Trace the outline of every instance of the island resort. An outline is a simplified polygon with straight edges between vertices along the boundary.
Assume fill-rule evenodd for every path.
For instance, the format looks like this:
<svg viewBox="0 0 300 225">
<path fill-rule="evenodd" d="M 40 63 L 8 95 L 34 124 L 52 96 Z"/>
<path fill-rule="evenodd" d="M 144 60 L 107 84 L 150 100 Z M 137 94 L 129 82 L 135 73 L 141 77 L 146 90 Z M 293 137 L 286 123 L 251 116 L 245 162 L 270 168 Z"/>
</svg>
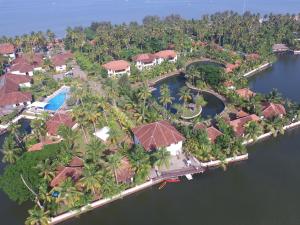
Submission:
<svg viewBox="0 0 300 225">
<path fill-rule="evenodd" d="M 285 29 L 287 22 L 300 33 L 300 23 L 291 15 L 265 16 L 273 19 L 260 23 L 256 14 L 240 15 L 231 12 L 215 15 L 222 18 L 222 25 L 211 15 L 209 21 L 204 18 L 199 20 L 186 20 L 174 15 L 164 19 L 150 18 L 140 25 L 127 24 L 117 25 L 96 23 L 84 29 L 70 28 L 63 39 L 57 39 L 53 33 L 34 33 L 24 38 L 0 39 L 1 68 L 0 85 L 0 133 L 6 136 L 3 146 L 3 162 L 7 164 L 0 180 L 0 187 L 10 199 L 21 204 L 29 200 L 35 204 L 24 224 L 56 224 L 152 186 L 162 189 L 184 180 L 202 179 L 206 172 L 220 167 L 226 170 L 231 163 L 247 160 L 252 153 L 247 151 L 248 145 L 271 136 L 276 137 L 289 129 L 300 125 L 300 106 L 279 94 L 277 89 L 265 94 L 254 91 L 249 84 L 249 77 L 271 67 L 277 61 L 276 54 L 283 54 L 299 48 L 300 44 L 292 41 L 295 30 Z M 227 18 L 241 21 L 257 28 L 253 33 L 242 31 L 237 35 L 233 35 Z M 30 121 L 30 131 L 21 133 L 19 128 L 24 120 Z M 263 28 L 270 28 L 272 33 L 265 37 Z M 225 32 L 221 35 L 218 31 L 218 26 L 224 26 Z M 277 30 L 284 30 L 284 36 Z M 241 27 L 238 23 L 231 26 Z"/>
</svg>

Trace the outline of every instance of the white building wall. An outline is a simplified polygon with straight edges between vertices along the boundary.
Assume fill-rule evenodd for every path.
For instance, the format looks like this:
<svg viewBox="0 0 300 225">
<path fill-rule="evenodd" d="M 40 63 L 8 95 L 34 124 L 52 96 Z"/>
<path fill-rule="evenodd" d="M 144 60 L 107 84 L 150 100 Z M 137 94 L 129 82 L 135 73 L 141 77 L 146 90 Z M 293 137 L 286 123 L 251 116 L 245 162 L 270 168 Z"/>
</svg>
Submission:
<svg viewBox="0 0 300 225">
<path fill-rule="evenodd" d="M 111 77 L 119 77 L 126 74 L 129 76 L 130 76 L 130 65 L 126 70 L 115 72 L 117 71 L 110 70 L 106 71 L 108 72 L 108 76 Z"/>
<path fill-rule="evenodd" d="M 21 84 L 18 86 L 23 87 L 31 87 L 31 83 L 29 82 Z"/>
<path fill-rule="evenodd" d="M 172 156 L 175 156 L 182 153 L 182 141 L 179 142 L 174 144 L 169 145 L 171 146 L 166 147 L 167 151 L 169 151 Z"/>
<path fill-rule="evenodd" d="M 66 65 L 62 65 L 60 66 L 56 66 L 55 68 L 56 72 L 65 72 L 66 70 L 67 65 L 66 67 Z"/>
<path fill-rule="evenodd" d="M 10 71 L 10 73 L 17 75 L 28 75 L 26 73 L 22 73 L 19 71 Z M 28 74 L 29 76 L 33 76 L 33 71 L 29 71 Z"/>
</svg>

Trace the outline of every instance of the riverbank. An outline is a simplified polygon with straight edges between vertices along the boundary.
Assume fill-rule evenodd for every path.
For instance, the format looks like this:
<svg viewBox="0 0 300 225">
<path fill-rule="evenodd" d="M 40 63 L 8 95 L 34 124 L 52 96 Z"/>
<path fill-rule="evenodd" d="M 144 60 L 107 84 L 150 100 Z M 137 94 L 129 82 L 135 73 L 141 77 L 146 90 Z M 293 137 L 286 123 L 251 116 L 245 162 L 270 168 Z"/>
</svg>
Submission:
<svg viewBox="0 0 300 225">
<path fill-rule="evenodd" d="M 268 62 L 269 63 L 266 63 L 260 66 L 255 69 L 252 70 L 248 72 L 241 76 L 246 77 L 250 77 L 269 68 L 272 67 L 272 63 Z"/>
</svg>

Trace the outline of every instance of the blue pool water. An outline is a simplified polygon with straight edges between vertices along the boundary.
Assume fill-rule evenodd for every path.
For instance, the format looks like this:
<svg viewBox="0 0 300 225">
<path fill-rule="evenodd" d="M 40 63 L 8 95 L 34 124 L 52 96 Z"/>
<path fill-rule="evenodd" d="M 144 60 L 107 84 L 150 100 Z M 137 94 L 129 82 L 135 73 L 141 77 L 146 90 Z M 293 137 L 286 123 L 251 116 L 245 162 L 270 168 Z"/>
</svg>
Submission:
<svg viewBox="0 0 300 225">
<path fill-rule="evenodd" d="M 61 92 L 48 101 L 48 105 L 46 105 L 45 110 L 48 110 L 55 111 L 62 107 L 65 102 L 67 98 L 68 92 L 69 91 L 65 90 Z"/>
</svg>

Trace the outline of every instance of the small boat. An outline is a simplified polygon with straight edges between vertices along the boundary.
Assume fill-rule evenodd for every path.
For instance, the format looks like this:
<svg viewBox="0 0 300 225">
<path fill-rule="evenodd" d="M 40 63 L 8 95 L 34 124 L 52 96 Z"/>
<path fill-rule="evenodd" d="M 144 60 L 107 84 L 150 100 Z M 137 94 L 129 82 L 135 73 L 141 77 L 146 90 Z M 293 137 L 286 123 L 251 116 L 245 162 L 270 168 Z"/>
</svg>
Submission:
<svg viewBox="0 0 300 225">
<path fill-rule="evenodd" d="M 192 180 L 193 178 L 191 174 L 187 174 L 185 175 L 188 180 Z"/>
<path fill-rule="evenodd" d="M 176 178 L 173 178 L 165 180 L 165 182 L 170 183 L 176 183 L 180 182 L 180 179 Z"/>
<path fill-rule="evenodd" d="M 165 180 L 159 187 L 158 189 L 160 190 L 166 186 L 167 182 Z"/>
</svg>

